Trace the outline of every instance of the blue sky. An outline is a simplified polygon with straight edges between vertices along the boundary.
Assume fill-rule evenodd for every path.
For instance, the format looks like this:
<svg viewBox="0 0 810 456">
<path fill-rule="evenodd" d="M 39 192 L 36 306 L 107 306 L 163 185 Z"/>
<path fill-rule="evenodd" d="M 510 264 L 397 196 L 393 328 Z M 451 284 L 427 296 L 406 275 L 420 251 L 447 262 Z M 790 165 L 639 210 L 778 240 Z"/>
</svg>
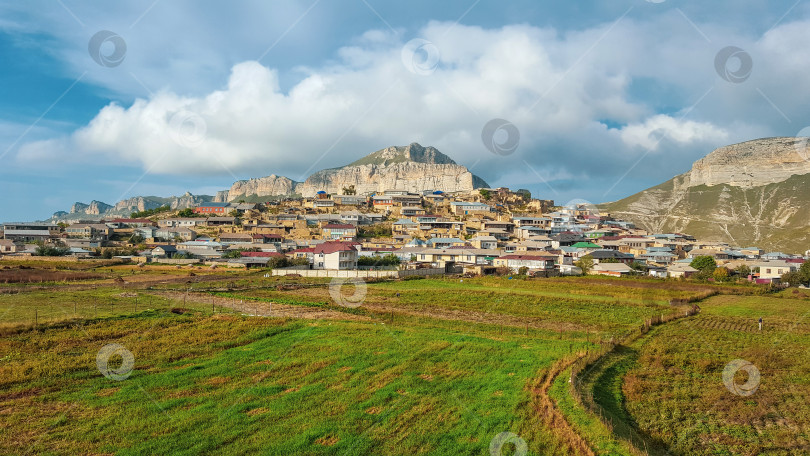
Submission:
<svg viewBox="0 0 810 456">
<path fill-rule="evenodd" d="M 5 196 L 0 203 L 0 221 L 43 219 L 77 201 L 100 200 L 111 204 L 133 195 L 211 194 L 238 179 L 277 174 L 300 180 L 318 169 L 346 164 L 380 148 L 417 142 L 435 146 L 494 185 L 530 189 L 536 196 L 564 203 L 576 199 L 600 202 L 618 199 L 687 171 L 692 162 L 719 146 L 765 136 L 793 136 L 810 124 L 806 101 L 810 92 L 810 4 L 794 1 L 613 1 L 609 2 L 493 1 L 254 1 L 218 2 L 166 1 L 98 3 L 43 0 L 0 4 L 0 188 Z M 508 120 L 521 135 L 515 153 L 500 155 L 487 149 L 480 136 L 485 124 L 495 118 Z M 103 30 L 111 32 L 127 45 L 122 62 L 99 64 L 116 46 L 108 39 L 91 56 L 91 39 Z M 717 67 L 717 54 L 730 45 L 740 49 Z M 495 142 L 508 140 L 503 129 Z M 750 57 L 751 68 L 739 68 Z"/>
</svg>

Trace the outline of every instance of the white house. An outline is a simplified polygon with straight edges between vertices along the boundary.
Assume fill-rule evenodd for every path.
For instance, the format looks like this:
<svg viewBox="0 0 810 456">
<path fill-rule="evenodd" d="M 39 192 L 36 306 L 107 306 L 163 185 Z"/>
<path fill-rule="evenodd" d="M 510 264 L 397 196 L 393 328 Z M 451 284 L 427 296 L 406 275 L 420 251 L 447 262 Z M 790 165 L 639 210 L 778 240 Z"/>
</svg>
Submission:
<svg viewBox="0 0 810 456">
<path fill-rule="evenodd" d="M 313 269 L 329 269 L 338 270 L 357 269 L 358 252 L 354 247 L 346 243 L 338 242 L 324 242 L 313 247 L 312 257 L 313 259 Z"/>
</svg>

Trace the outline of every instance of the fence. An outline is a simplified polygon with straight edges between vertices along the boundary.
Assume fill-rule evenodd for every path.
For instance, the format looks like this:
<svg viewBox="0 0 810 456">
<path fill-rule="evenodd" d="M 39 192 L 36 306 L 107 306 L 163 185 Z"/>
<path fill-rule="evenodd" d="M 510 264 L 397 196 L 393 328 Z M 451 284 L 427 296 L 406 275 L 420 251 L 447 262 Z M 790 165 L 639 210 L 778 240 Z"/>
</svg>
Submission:
<svg viewBox="0 0 810 456">
<path fill-rule="evenodd" d="M 272 270 L 272 276 L 300 275 L 301 277 L 316 278 L 332 278 L 336 277 L 343 278 L 401 278 L 415 276 L 428 276 L 445 274 L 445 270 L 441 268 L 398 270 L 326 270 L 292 269 L 282 268 Z"/>
</svg>

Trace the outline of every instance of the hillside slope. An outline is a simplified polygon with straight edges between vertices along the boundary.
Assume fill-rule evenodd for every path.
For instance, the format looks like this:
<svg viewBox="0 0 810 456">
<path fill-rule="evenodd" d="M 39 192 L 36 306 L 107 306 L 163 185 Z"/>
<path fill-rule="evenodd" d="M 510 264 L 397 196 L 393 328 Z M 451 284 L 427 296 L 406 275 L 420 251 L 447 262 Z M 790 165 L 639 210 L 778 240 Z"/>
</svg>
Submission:
<svg viewBox="0 0 810 456">
<path fill-rule="evenodd" d="M 695 163 L 690 171 L 659 185 L 618 201 L 601 205 L 602 209 L 617 217 L 627 219 L 648 230 L 658 232 L 681 232 L 691 234 L 701 239 L 727 242 L 739 246 L 755 245 L 765 249 L 792 252 L 804 252 L 810 247 L 810 164 L 795 146 L 799 138 L 768 138 L 720 148 Z"/>
</svg>

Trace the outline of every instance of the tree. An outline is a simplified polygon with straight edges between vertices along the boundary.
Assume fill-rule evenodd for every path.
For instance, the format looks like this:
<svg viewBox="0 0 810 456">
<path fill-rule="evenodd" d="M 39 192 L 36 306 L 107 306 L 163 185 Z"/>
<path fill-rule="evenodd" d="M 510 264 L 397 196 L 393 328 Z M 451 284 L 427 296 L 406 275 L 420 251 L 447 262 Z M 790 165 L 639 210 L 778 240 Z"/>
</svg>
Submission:
<svg viewBox="0 0 810 456">
<path fill-rule="evenodd" d="M 485 199 L 489 199 L 491 197 L 491 193 L 488 190 L 484 189 L 480 189 L 479 192 L 481 196 Z"/>
<path fill-rule="evenodd" d="M 223 255 L 223 258 L 231 259 L 235 259 L 243 257 L 242 256 L 242 251 L 238 249 L 237 250 L 233 250 L 229 251 Z"/>
<path fill-rule="evenodd" d="M 743 277 L 746 277 L 750 275 L 752 271 L 750 267 L 744 264 L 742 264 L 735 269 L 735 272 L 739 275 Z"/>
<path fill-rule="evenodd" d="M 804 283 L 810 282 L 810 261 L 805 261 L 801 266 L 798 271 L 800 275 L 801 281 Z"/>
<path fill-rule="evenodd" d="M 619 263 L 619 261 L 617 259 L 613 258 L 606 258 L 608 259 L 600 260 L 601 263 Z"/>
<path fill-rule="evenodd" d="M 356 190 L 354 185 L 350 185 L 347 187 L 343 187 L 342 189 L 343 195 L 356 195 Z"/>
<path fill-rule="evenodd" d="M 710 256 L 697 256 L 690 262 L 690 266 L 701 271 L 706 272 L 710 274 L 714 271 L 717 266 L 716 262 L 714 258 Z"/>
<path fill-rule="evenodd" d="M 644 271 L 648 269 L 647 265 L 643 262 L 639 261 L 633 261 L 630 265 L 631 269 L 638 271 Z"/>
<path fill-rule="evenodd" d="M 802 282 L 802 274 L 797 271 L 791 271 L 786 273 L 781 276 L 781 283 L 785 284 L 789 284 L 789 286 L 794 287 L 798 287 Z"/>
<path fill-rule="evenodd" d="M 525 266 L 518 268 L 518 275 L 526 276 L 528 274 L 529 268 Z"/>
<path fill-rule="evenodd" d="M 64 256 L 70 254 L 70 249 L 64 246 L 47 246 L 42 243 L 39 243 L 34 255 L 37 256 Z"/>
<path fill-rule="evenodd" d="M 188 208 L 179 211 L 177 215 L 180 217 L 193 217 L 196 215 L 193 210 L 194 209 Z"/>
<path fill-rule="evenodd" d="M 729 278 L 729 270 L 723 267 L 719 267 L 714 270 L 712 274 L 716 281 L 727 281 Z"/>
<path fill-rule="evenodd" d="M 582 270 L 583 275 L 587 275 L 594 266 L 594 262 L 591 256 L 585 256 L 573 264 Z"/>
<path fill-rule="evenodd" d="M 228 214 L 232 217 L 236 217 L 235 218 L 239 216 L 240 214 L 238 210 L 234 209 Z"/>
</svg>

